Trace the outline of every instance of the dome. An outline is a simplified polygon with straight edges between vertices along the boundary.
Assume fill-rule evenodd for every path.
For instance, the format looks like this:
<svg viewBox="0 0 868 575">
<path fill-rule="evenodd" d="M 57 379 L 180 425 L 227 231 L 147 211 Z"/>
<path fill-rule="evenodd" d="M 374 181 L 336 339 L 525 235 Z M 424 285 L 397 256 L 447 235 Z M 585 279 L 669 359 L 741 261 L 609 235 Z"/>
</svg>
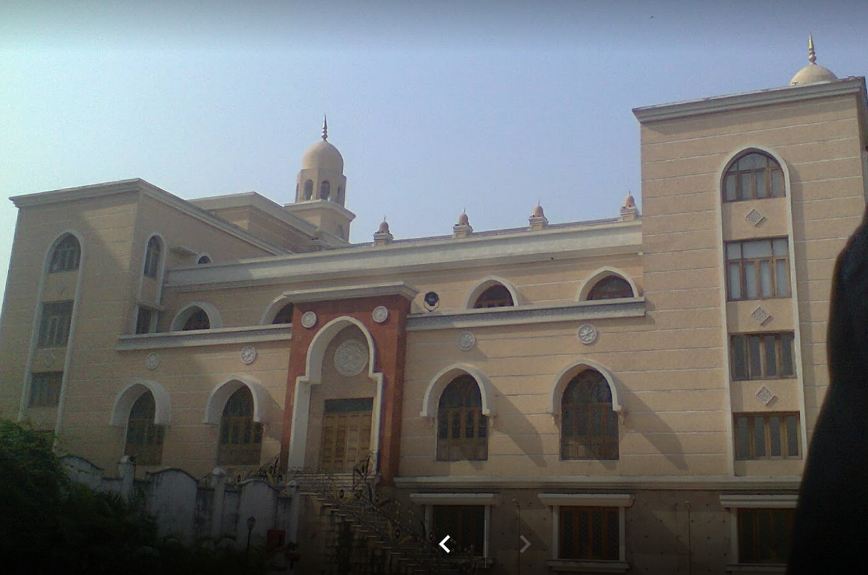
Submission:
<svg viewBox="0 0 868 575">
<path fill-rule="evenodd" d="M 790 85 L 804 85 L 822 82 L 834 81 L 838 79 L 836 75 L 828 69 L 823 66 L 813 63 L 809 63 L 797 72 L 790 81 Z"/>
<path fill-rule="evenodd" d="M 458 220 L 458 225 L 466 226 L 469 225 L 469 219 L 466 213 L 467 212 L 461 212 L 463 213 L 459 215 Z"/>
<path fill-rule="evenodd" d="M 390 233 L 390 230 L 389 225 L 385 219 L 380 223 L 377 233 L 382 234 Z"/>
<path fill-rule="evenodd" d="M 790 85 L 804 85 L 825 82 L 834 81 L 838 79 L 833 72 L 823 66 L 816 64 L 816 55 L 812 37 L 813 36 L 809 35 L 808 44 L 808 59 L 809 63 L 798 71 L 791 79 Z"/>
<path fill-rule="evenodd" d="M 537 204 L 532 211 L 531 216 L 532 217 L 536 218 L 540 218 L 544 217 L 544 211 L 541 205 Z"/>
<path fill-rule="evenodd" d="M 343 173 L 343 168 L 344 164 L 342 156 L 336 147 L 323 138 L 322 140 L 309 147 L 305 152 L 302 158 L 302 169 L 324 169 Z"/>
</svg>

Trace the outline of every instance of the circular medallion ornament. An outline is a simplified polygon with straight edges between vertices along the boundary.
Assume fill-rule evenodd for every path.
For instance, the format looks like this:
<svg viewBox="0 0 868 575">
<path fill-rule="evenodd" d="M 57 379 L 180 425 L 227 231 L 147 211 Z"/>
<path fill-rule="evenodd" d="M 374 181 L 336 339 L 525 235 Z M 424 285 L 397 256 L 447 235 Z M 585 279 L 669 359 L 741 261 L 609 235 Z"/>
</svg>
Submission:
<svg viewBox="0 0 868 575">
<path fill-rule="evenodd" d="M 302 326 L 309 329 L 315 325 L 317 321 L 317 316 L 315 312 L 311 311 L 307 311 L 302 314 L 301 319 Z"/>
<path fill-rule="evenodd" d="M 583 344 L 588 345 L 593 344 L 597 340 L 598 336 L 598 331 L 593 325 L 589 324 L 583 324 L 578 328 L 577 335 L 578 338 Z"/>
<path fill-rule="evenodd" d="M 334 352 L 334 365 L 339 374 L 347 377 L 351 377 L 360 374 L 367 364 L 368 360 L 367 345 L 363 342 L 356 339 L 350 339 L 341 343 Z"/>
<path fill-rule="evenodd" d="M 381 324 L 385 322 L 388 319 L 389 313 L 388 309 L 384 306 L 377 306 L 372 312 L 372 318 L 376 323 Z"/>
<path fill-rule="evenodd" d="M 464 332 L 459 335 L 457 344 L 458 348 L 462 351 L 469 351 L 473 349 L 476 345 L 477 341 L 475 335 L 470 332 Z"/>
<path fill-rule="evenodd" d="M 242 347 L 240 354 L 241 360 L 243 364 L 248 365 L 252 364 L 257 358 L 257 352 L 255 347 L 251 345 Z"/>
<path fill-rule="evenodd" d="M 145 359 L 145 367 L 149 370 L 156 370 L 160 363 L 160 357 L 155 353 L 149 353 Z"/>
</svg>

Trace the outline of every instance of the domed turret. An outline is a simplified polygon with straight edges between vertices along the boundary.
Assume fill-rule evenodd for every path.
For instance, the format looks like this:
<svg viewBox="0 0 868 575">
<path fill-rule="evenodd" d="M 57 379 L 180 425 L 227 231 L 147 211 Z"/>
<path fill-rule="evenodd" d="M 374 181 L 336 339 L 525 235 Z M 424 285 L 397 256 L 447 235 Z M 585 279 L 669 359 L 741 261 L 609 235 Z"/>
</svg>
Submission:
<svg viewBox="0 0 868 575">
<path fill-rule="evenodd" d="M 539 202 L 533 209 L 528 219 L 530 231 L 537 231 L 543 229 L 548 225 L 548 219 L 545 217 L 544 210 Z"/>
<path fill-rule="evenodd" d="M 457 238 L 461 238 L 469 236 L 472 233 L 473 229 L 469 222 L 469 218 L 464 210 L 460 215 L 459 215 L 457 223 L 453 227 L 453 237 Z"/>
<path fill-rule="evenodd" d="M 820 65 L 816 64 L 816 56 L 812 36 L 809 35 L 808 48 L 808 57 L 809 63 L 798 71 L 792 78 L 790 82 L 791 85 L 805 85 L 823 82 L 834 81 L 838 79 L 836 75 L 828 69 Z"/>
<path fill-rule="evenodd" d="M 302 158 L 302 169 L 321 169 L 334 171 L 342 173 L 344 164 L 342 156 L 336 147 L 327 141 L 328 135 L 327 120 L 324 116 L 324 119 L 321 140 L 308 148 L 305 152 Z"/>
</svg>

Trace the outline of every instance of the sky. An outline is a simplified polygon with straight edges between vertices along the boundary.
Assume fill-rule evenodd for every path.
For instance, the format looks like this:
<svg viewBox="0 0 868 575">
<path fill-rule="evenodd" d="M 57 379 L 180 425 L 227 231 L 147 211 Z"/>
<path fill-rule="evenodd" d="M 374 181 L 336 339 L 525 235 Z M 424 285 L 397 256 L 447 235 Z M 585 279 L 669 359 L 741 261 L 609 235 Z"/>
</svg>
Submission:
<svg viewBox="0 0 868 575">
<path fill-rule="evenodd" d="M 346 2 L 176 1 L 57 2 L 4 0 L 0 5 L 0 290 L 5 284 L 16 215 L 10 196 L 137 177 L 186 199 L 254 190 L 282 204 L 292 201 L 302 152 L 318 140 L 323 114 L 328 114 L 330 140 L 345 157 L 347 207 L 357 215 L 350 234 L 353 242 L 368 242 L 385 216 L 396 238 L 448 234 L 463 209 L 476 230 L 525 226 L 532 207 L 540 201 L 551 223 L 615 217 L 628 190 L 641 199 L 639 126 L 631 110 L 637 107 L 782 86 L 807 62 L 807 35 L 813 33 L 818 61 L 841 77 L 866 75 L 868 4 L 863 0 L 812 2 L 773 0 L 694 2 L 539 0 L 535 2 L 430 0 Z"/>
</svg>

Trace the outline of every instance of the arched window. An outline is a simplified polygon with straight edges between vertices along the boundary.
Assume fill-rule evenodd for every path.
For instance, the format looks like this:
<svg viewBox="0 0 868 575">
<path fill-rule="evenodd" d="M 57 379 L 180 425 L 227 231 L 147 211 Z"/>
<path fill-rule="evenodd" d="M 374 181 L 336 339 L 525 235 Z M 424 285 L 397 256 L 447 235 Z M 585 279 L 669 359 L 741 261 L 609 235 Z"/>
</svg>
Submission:
<svg viewBox="0 0 868 575">
<path fill-rule="evenodd" d="M 210 319 L 206 312 L 200 308 L 196 308 L 188 317 L 182 327 L 182 331 L 201 330 L 205 330 L 210 329 Z"/>
<path fill-rule="evenodd" d="M 473 307 L 478 308 L 510 307 L 515 305 L 511 294 L 507 288 L 501 284 L 495 284 L 485 290 L 477 299 Z"/>
<path fill-rule="evenodd" d="M 204 264 L 208 264 L 212 262 L 211 258 L 207 255 L 203 254 L 197 259 L 197 264 L 200 265 Z"/>
<path fill-rule="evenodd" d="M 145 257 L 144 276 L 151 278 L 157 278 L 160 268 L 160 261 L 162 248 L 161 243 L 158 237 L 152 236 L 148 242 Z"/>
<path fill-rule="evenodd" d="M 461 375 L 448 384 L 440 397 L 437 415 L 437 459 L 444 461 L 473 460 L 487 460 L 487 440 L 488 432 L 487 417 L 482 414 L 482 402 L 478 383 L 470 375 Z"/>
<path fill-rule="evenodd" d="M 330 185 L 329 181 L 325 180 L 320 183 L 320 192 L 319 197 L 323 200 L 328 200 L 330 195 Z"/>
<path fill-rule="evenodd" d="M 617 460 L 619 455 L 617 414 L 613 410 L 611 391 L 604 376 L 595 370 L 589 369 L 580 373 L 572 379 L 565 389 L 561 404 L 561 459 L 586 459 Z"/>
<path fill-rule="evenodd" d="M 337 197 L 337 201 L 342 204 L 344 203 L 344 191 L 342 186 L 338 187 Z"/>
<path fill-rule="evenodd" d="M 609 275 L 597 282 L 588 293 L 587 300 L 601 300 L 606 299 L 629 298 L 634 297 L 633 291 L 629 283 L 623 278 L 613 275 Z"/>
<path fill-rule="evenodd" d="M 233 393 L 228 399 L 223 411 L 220 423 L 220 429 L 218 455 L 217 461 L 218 465 L 258 465 L 260 461 L 260 454 L 262 439 L 262 424 L 253 421 L 253 398 L 249 389 L 245 385 Z"/>
<path fill-rule="evenodd" d="M 281 308 L 277 313 L 271 323 L 274 324 L 292 324 L 292 319 L 294 307 L 292 303 L 288 303 Z"/>
<path fill-rule="evenodd" d="M 307 201 L 311 200 L 313 196 L 313 184 L 312 180 L 307 180 L 304 184 L 304 200 Z"/>
<path fill-rule="evenodd" d="M 72 271 L 79 269 L 80 257 L 80 246 L 76 237 L 68 233 L 56 246 L 52 254 L 49 273 Z"/>
<path fill-rule="evenodd" d="M 776 160 L 766 154 L 758 152 L 747 152 L 734 160 L 727 169 L 724 176 L 724 198 L 725 202 L 785 196 L 784 176 L 781 167 Z"/>
<path fill-rule="evenodd" d="M 135 458 L 135 462 L 141 465 L 156 465 L 161 462 L 163 439 L 163 426 L 154 424 L 155 410 L 155 402 L 151 391 L 146 391 L 136 400 L 131 409 L 128 422 L 125 449 L 125 454 Z"/>
</svg>

